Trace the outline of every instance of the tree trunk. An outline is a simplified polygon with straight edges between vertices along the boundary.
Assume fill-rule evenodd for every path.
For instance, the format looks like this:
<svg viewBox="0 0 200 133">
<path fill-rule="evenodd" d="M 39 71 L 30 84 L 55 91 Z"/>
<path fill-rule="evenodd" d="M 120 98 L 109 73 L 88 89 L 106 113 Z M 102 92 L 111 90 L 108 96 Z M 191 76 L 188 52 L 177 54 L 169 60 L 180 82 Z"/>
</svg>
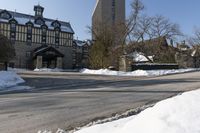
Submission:
<svg viewBox="0 0 200 133">
<path fill-rule="evenodd" d="M 4 62 L 5 70 L 6 72 L 8 69 L 8 62 Z"/>
</svg>

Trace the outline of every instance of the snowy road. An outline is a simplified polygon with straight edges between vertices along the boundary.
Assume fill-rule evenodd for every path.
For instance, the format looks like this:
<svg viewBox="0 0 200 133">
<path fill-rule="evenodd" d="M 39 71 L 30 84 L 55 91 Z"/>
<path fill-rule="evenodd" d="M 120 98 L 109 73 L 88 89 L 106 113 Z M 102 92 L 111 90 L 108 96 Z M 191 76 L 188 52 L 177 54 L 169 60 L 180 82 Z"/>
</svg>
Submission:
<svg viewBox="0 0 200 133">
<path fill-rule="evenodd" d="M 120 77 L 120 78 L 109 76 L 101 76 L 97 77 L 93 76 L 68 75 L 53 76 L 49 78 L 37 76 L 37 75 L 32 78 L 26 75 L 27 84 L 33 85 L 36 84 L 36 88 L 30 92 L 14 94 L 4 94 L 0 95 L 0 132 L 7 133 L 37 133 L 38 130 L 50 130 L 54 131 L 59 128 L 66 129 L 70 129 L 74 127 L 83 125 L 93 120 L 109 117 L 116 113 L 121 113 L 126 111 L 126 110 L 149 104 L 186 91 L 200 88 L 200 72 L 189 73 L 152 78 L 138 79 L 140 78 Z M 75 85 L 79 83 L 83 85 Z M 122 79 L 122 82 L 117 80 Z"/>
</svg>

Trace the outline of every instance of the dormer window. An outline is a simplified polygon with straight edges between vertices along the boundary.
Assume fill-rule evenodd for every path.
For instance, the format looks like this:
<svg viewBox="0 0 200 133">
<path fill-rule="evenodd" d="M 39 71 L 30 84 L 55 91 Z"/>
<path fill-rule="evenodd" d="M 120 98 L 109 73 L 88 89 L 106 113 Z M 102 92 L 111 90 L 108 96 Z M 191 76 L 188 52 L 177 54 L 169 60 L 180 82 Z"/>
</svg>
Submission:
<svg viewBox="0 0 200 133">
<path fill-rule="evenodd" d="M 30 22 L 26 23 L 27 27 L 27 33 L 32 33 L 32 31 L 33 23 L 29 21 Z"/>
<path fill-rule="evenodd" d="M 42 18 L 38 18 L 35 20 L 35 24 L 42 25 L 46 24 L 45 23 L 45 22 Z"/>
<path fill-rule="evenodd" d="M 61 26 L 60 22 L 57 20 L 53 22 L 52 23 L 51 25 L 55 28 L 60 28 Z"/>
<path fill-rule="evenodd" d="M 4 10 L 0 13 L 0 18 L 9 20 L 12 16 L 8 11 Z"/>
<path fill-rule="evenodd" d="M 10 27 L 11 31 L 16 31 L 16 26 L 17 22 L 14 18 L 9 21 L 10 23 Z"/>
</svg>

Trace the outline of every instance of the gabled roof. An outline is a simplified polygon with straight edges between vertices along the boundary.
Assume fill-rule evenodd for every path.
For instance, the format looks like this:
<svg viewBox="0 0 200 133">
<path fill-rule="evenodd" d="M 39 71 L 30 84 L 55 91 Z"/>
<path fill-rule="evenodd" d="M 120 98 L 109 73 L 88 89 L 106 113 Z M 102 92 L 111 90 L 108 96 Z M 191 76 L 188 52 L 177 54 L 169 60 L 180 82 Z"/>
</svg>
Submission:
<svg viewBox="0 0 200 133">
<path fill-rule="evenodd" d="M 136 50 L 136 51 L 140 51 L 141 53 L 140 49 L 141 51 L 141 47 L 148 47 L 150 48 L 162 46 L 163 48 L 165 47 L 169 47 L 167 40 L 165 37 L 158 37 L 160 38 L 155 38 L 139 42 L 135 42 L 131 43 L 126 46 L 126 51 L 127 53 L 131 53 Z M 151 56 L 153 53 L 150 53 Z"/>
<path fill-rule="evenodd" d="M 64 54 L 63 54 L 54 48 L 50 46 L 44 45 L 43 45 L 39 47 L 34 50 L 34 57 L 39 56 L 37 55 L 42 55 L 44 53 L 48 51 L 54 52 L 58 57 L 64 57 Z"/>
<path fill-rule="evenodd" d="M 77 46 L 81 47 L 85 45 L 88 45 L 87 42 L 79 40 L 74 40 L 74 42 Z"/>
<path fill-rule="evenodd" d="M 167 40 L 165 36 L 161 37 L 155 38 L 152 39 L 146 40 L 143 42 L 148 45 L 148 44 L 153 45 L 157 45 L 168 46 L 168 44 Z"/>
<path fill-rule="evenodd" d="M 12 15 L 12 18 L 16 18 L 15 19 L 18 23 L 19 24 L 24 25 L 28 22 L 30 21 L 31 22 L 34 24 L 34 27 L 39 27 L 42 25 L 35 24 L 35 18 L 36 20 L 35 16 L 25 14 L 11 11 L 4 10 L 0 9 L 0 13 L 3 12 L 7 11 L 8 13 Z M 70 33 L 74 34 L 74 32 L 69 22 L 58 21 L 57 19 L 57 21 L 60 23 L 61 27 L 60 26 L 61 31 Z M 46 18 L 42 18 L 47 26 L 48 26 L 48 29 L 50 29 L 54 30 L 54 27 L 52 25 L 53 22 L 56 21 L 56 20 Z M 0 17 L 0 22 L 9 22 L 9 20 L 1 18 Z"/>
</svg>

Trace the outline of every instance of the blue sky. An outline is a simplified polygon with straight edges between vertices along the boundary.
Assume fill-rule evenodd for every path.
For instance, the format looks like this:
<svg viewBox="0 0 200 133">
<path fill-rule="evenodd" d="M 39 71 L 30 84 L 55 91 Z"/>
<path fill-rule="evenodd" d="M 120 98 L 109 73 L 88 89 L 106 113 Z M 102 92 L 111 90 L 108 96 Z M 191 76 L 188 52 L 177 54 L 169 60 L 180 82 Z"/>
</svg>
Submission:
<svg viewBox="0 0 200 133">
<path fill-rule="evenodd" d="M 95 4 L 96 0 L 0 0 L 0 8 L 14 11 L 16 8 L 17 12 L 30 14 L 34 14 L 33 10 L 33 6 L 39 4 L 45 8 L 44 16 L 49 18 L 62 20 L 70 22 L 75 32 L 75 38 L 79 37 L 79 39 L 85 39 L 90 38 L 90 34 L 87 31 L 86 25 L 87 26 L 91 25 L 91 19 Z M 170 19 L 171 21 L 179 24 L 182 31 L 187 35 L 191 35 L 193 31 L 195 26 L 200 28 L 200 0 L 142 0 L 145 6 L 145 13 L 149 15 L 162 15 Z M 127 17 L 130 12 L 130 4 L 132 0 L 126 0 L 126 11 Z"/>
</svg>

